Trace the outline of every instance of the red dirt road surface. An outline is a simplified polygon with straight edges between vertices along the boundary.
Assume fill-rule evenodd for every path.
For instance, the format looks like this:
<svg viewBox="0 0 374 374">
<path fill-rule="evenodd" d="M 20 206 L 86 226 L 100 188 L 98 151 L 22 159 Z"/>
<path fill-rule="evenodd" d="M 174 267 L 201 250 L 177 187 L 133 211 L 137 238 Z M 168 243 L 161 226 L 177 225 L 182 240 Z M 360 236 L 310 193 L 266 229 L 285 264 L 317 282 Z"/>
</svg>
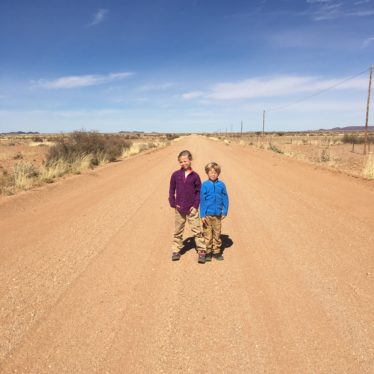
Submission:
<svg viewBox="0 0 374 374">
<path fill-rule="evenodd" d="M 273 153 L 236 145 L 228 145 L 199 136 L 188 136 L 166 148 L 103 167 L 92 172 L 2 200 L 0 206 L 0 373 L 19 373 L 374 373 L 374 183 L 319 169 Z M 212 159 L 221 164 L 230 199 L 229 215 L 223 225 L 226 248 L 224 252 L 225 260 L 198 265 L 195 250 L 189 249 L 179 262 L 172 262 L 170 250 L 174 221 L 173 210 L 167 205 L 168 187 L 171 172 L 178 168 L 177 155 L 183 149 L 189 149 L 195 157 L 193 166 L 204 180 L 203 166 Z"/>
</svg>

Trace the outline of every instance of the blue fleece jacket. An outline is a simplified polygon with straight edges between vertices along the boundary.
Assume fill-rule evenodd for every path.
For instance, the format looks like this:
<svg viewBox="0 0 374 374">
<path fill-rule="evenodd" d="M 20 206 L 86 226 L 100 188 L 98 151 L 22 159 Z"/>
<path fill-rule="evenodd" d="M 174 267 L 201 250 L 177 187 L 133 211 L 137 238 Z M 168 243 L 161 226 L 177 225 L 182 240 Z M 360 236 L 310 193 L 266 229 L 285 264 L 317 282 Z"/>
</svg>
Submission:
<svg viewBox="0 0 374 374">
<path fill-rule="evenodd" d="M 221 181 L 217 179 L 214 183 L 210 180 L 205 181 L 202 185 L 200 193 L 200 213 L 201 219 L 208 215 L 215 215 L 219 216 L 222 215 L 226 216 L 228 212 L 229 201 L 227 192 L 225 184 Z"/>
</svg>

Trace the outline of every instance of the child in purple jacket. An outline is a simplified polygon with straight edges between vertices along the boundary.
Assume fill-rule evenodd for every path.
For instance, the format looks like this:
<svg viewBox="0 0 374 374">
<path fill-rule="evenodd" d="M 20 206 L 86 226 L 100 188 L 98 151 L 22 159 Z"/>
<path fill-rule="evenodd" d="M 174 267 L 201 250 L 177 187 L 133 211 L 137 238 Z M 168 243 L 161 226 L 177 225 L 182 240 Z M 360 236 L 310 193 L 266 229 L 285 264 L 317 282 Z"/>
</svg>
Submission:
<svg viewBox="0 0 374 374">
<path fill-rule="evenodd" d="M 195 237 L 196 246 L 198 251 L 198 263 L 205 263 L 205 257 L 206 249 L 202 231 L 201 223 L 198 212 L 200 201 L 200 195 L 201 181 L 199 175 L 191 169 L 192 157 L 190 151 L 184 150 L 178 156 L 178 160 L 180 164 L 181 168 L 173 173 L 170 180 L 169 197 L 170 206 L 175 209 L 175 226 L 173 243 L 172 248 L 172 261 L 178 261 L 181 255 L 180 251 L 183 246 L 183 233 L 186 221 L 187 220 Z"/>
</svg>

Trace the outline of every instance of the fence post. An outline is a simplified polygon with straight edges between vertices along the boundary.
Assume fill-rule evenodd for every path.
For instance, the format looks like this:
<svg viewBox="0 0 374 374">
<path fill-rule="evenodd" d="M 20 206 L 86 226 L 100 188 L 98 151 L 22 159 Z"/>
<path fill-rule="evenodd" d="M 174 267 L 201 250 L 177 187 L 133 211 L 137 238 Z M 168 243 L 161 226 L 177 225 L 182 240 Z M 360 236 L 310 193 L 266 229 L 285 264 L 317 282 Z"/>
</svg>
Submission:
<svg viewBox="0 0 374 374">
<path fill-rule="evenodd" d="M 369 114 L 370 102 L 371 90 L 372 72 L 372 64 L 370 67 L 370 75 L 368 92 L 368 96 L 366 114 L 365 133 L 364 150 L 363 154 L 366 155 L 366 151 L 368 139 L 368 124 Z"/>
</svg>

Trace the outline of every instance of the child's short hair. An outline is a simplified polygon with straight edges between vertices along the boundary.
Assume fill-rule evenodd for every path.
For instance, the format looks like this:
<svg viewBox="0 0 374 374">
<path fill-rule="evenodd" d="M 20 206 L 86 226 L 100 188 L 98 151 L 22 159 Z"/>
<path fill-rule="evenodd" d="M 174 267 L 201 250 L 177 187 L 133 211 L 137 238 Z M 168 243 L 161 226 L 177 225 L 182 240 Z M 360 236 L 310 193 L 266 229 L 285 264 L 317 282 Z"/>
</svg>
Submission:
<svg viewBox="0 0 374 374">
<path fill-rule="evenodd" d="M 205 167 L 205 171 L 207 174 L 210 170 L 214 169 L 218 175 L 220 174 L 221 170 L 220 164 L 219 166 L 216 162 L 212 162 L 208 163 Z"/>
<path fill-rule="evenodd" d="M 178 157 L 178 161 L 182 156 L 188 157 L 189 160 L 192 160 L 192 156 L 191 152 L 187 150 L 183 150 L 183 151 L 179 153 Z"/>
</svg>

